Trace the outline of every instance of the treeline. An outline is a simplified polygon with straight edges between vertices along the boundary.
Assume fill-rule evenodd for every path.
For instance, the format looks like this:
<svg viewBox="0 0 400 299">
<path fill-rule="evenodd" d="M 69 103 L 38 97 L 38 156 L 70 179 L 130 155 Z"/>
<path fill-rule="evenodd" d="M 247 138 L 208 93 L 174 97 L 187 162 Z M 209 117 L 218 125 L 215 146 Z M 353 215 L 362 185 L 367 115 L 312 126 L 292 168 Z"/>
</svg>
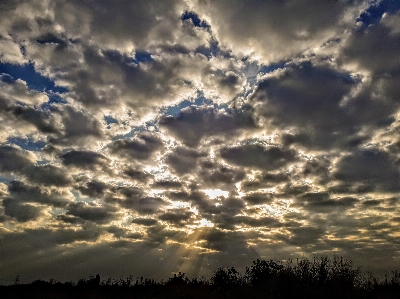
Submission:
<svg viewBox="0 0 400 299">
<path fill-rule="evenodd" d="M 50 299 L 57 298 L 67 299 L 72 298 L 98 298 L 103 299 L 110 298 L 165 299 L 174 298 L 178 299 L 191 298 L 195 299 L 234 298 L 331 298 L 400 298 L 400 273 L 395 271 L 381 279 L 377 279 L 371 275 L 362 275 L 360 269 L 355 267 L 351 261 L 337 257 L 317 257 L 311 260 L 305 258 L 294 260 L 290 260 L 284 263 L 272 260 L 255 260 L 243 275 L 234 268 L 219 268 L 214 271 L 210 280 L 194 278 L 190 279 L 181 272 L 166 280 L 158 280 L 141 277 L 135 278 L 131 276 L 125 278 L 101 280 L 100 275 L 92 276 L 87 279 L 81 279 L 76 282 L 62 282 L 37 280 L 29 284 L 20 284 L 17 279 L 13 285 L 0 286 L 0 297 L 5 299 L 14 298 L 46 298 Z"/>
</svg>

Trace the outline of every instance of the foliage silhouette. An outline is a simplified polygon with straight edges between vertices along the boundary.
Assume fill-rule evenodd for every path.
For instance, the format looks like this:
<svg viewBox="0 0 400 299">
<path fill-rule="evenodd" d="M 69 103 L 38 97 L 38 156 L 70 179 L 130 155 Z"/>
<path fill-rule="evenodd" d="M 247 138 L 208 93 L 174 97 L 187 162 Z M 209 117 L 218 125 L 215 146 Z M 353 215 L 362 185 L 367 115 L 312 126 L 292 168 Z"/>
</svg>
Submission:
<svg viewBox="0 0 400 299">
<path fill-rule="evenodd" d="M 247 268 L 243 276 L 234 268 L 219 268 L 215 270 L 209 281 L 195 278 L 189 279 L 185 273 L 180 272 L 164 282 L 142 277 L 136 279 L 132 276 L 115 280 L 110 278 L 101 281 L 100 275 L 91 276 L 87 279 L 79 279 L 77 283 L 69 282 L 61 283 L 52 279 L 48 281 L 36 280 L 29 284 L 21 284 L 19 276 L 12 285 L 0 286 L 0 297 L 5 299 L 24 298 L 34 299 L 38 298 L 57 299 L 83 298 L 104 299 L 109 298 L 134 299 L 150 298 L 157 299 L 184 299 L 188 298 L 197 299 L 210 299 L 263 298 L 267 299 L 284 298 L 300 299 L 305 298 L 338 298 L 361 299 L 400 298 L 400 273 L 395 271 L 380 280 L 368 273 L 362 276 L 359 268 L 354 267 L 351 261 L 335 256 L 331 259 L 324 257 L 316 257 L 311 260 L 304 258 L 295 261 L 289 260 L 284 263 L 272 260 L 256 260 Z"/>
</svg>

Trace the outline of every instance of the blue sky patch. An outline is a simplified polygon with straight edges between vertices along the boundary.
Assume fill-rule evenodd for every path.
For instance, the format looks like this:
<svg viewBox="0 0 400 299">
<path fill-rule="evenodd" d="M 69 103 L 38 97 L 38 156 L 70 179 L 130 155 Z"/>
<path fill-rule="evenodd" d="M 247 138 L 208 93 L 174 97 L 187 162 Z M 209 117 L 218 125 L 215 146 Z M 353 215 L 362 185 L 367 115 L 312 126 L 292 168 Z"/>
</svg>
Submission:
<svg viewBox="0 0 400 299">
<path fill-rule="evenodd" d="M 104 120 L 106 121 L 107 125 L 115 123 L 119 123 L 117 122 L 119 121 L 111 116 L 104 116 Z"/>
<path fill-rule="evenodd" d="M 183 21 L 186 20 L 191 19 L 194 26 L 198 27 L 207 28 L 207 29 L 210 28 L 210 24 L 209 26 L 205 21 L 201 21 L 201 20 L 198 16 L 198 15 L 193 12 L 191 12 L 187 11 L 183 13 L 182 16 L 181 20 Z"/>
<path fill-rule="evenodd" d="M 14 144 L 26 150 L 31 151 L 39 151 L 43 149 L 45 147 L 46 143 L 47 142 L 41 141 L 33 141 L 32 138 L 24 138 L 16 137 L 14 138 L 10 138 L 6 141 L 8 141 L 8 143 Z"/>
<path fill-rule="evenodd" d="M 152 54 L 144 51 L 137 51 L 135 55 L 135 60 L 138 62 L 149 62 L 154 61 L 154 60 L 151 55 Z"/>
<path fill-rule="evenodd" d="M 286 61 L 282 62 L 280 62 L 271 64 L 267 66 L 262 66 L 260 69 L 259 73 L 264 73 L 264 74 L 273 72 L 274 71 L 278 69 L 284 68 L 286 63 Z"/>
<path fill-rule="evenodd" d="M 178 116 L 180 113 L 182 109 L 192 106 L 212 105 L 214 101 L 205 98 L 204 96 L 200 95 L 199 95 L 197 99 L 193 102 L 194 101 L 185 100 L 174 106 L 170 106 L 165 109 L 164 115 L 173 116 Z"/>
<path fill-rule="evenodd" d="M 356 20 L 363 22 L 366 26 L 377 23 L 381 20 L 382 16 L 385 12 L 390 13 L 392 13 L 400 10 L 400 1 L 398 0 L 383 0 L 377 5 L 373 5 L 360 15 L 360 17 Z"/>
<path fill-rule="evenodd" d="M 20 79 L 25 81 L 30 89 L 38 91 L 50 91 L 62 93 L 68 92 L 67 88 L 55 85 L 54 81 L 42 75 L 36 71 L 32 63 L 22 65 L 6 63 L 0 63 L 0 73 L 4 73 L 12 76 L 14 80 Z"/>
<path fill-rule="evenodd" d="M 58 110 L 51 104 L 55 103 L 62 104 L 66 104 L 67 102 L 66 100 L 59 95 L 55 93 L 48 93 L 49 101 L 41 105 L 41 109 L 46 110 Z"/>
</svg>

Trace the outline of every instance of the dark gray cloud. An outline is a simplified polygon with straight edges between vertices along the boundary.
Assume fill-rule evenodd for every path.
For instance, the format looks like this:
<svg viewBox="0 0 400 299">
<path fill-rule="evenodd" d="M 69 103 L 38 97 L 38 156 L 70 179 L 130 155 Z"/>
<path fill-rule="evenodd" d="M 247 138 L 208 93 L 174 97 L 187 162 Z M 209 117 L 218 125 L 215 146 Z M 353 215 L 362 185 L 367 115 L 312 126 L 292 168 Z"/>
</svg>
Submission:
<svg viewBox="0 0 400 299">
<path fill-rule="evenodd" d="M 338 179 L 345 182 L 364 183 L 368 185 L 372 185 L 381 190 L 394 191 L 399 190 L 400 184 L 400 175 L 399 168 L 392 157 L 386 152 L 378 151 L 370 151 L 367 150 L 363 151 L 359 151 L 344 157 L 338 162 L 334 176 Z"/>
<path fill-rule="evenodd" d="M 95 118 L 84 111 L 79 110 L 68 105 L 62 108 L 64 109 L 59 109 L 58 112 L 61 116 L 64 129 L 59 136 L 54 139 L 50 139 L 51 143 L 58 144 L 73 143 L 81 141 L 82 143 L 84 138 L 92 137 L 97 139 L 102 137 L 103 135 L 100 122 Z M 89 141 L 86 138 L 85 142 Z"/>
<path fill-rule="evenodd" d="M 85 220 L 79 217 L 74 216 L 72 215 L 64 214 L 60 214 L 58 215 L 57 215 L 56 219 L 62 222 L 67 223 L 74 225 L 83 225 L 85 224 Z"/>
<path fill-rule="evenodd" d="M 157 181 L 150 186 L 155 189 L 179 189 L 182 185 L 182 183 L 177 181 Z"/>
<path fill-rule="evenodd" d="M 69 196 L 61 191 L 55 190 L 44 190 L 37 186 L 28 185 L 23 182 L 19 181 L 11 181 L 8 185 L 8 189 L 9 193 L 15 200 L 19 200 L 22 202 L 28 202 L 44 204 L 57 207 L 63 207 L 67 205 L 70 201 Z"/>
<path fill-rule="evenodd" d="M 103 196 L 105 192 L 109 187 L 108 185 L 104 183 L 99 181 L 94 180 L 89 182 L 88 182 L 78 187 L 79 191 L 84 195 L 86 195 L 94 198 Z"/>
<path fill-rule="evenodd" d="M 41 214 L 41 208 L 34 205 L 28 203 L 24 203 L 17 199 L 11 198 L 5 198 L 2 202 L 4 209 L 5 215 L 9 216 L 15 219 L 20 222 L 25 222 L 37 219 Z"/>
<path fill-rule="evenodd" d="M 73 166 L 85 169 L 94 170 L 98 167 L 106 167 L 109 163 L 109 159 L 106 157 L 98 153 L 89 151 L 82 151 L 72 150 L 60 156 L 61 159 L 64 165 L 69 166 Z"/>
<path fill-rule="evenodd" d="M 252 191 L 264 188 L 268 188 L 276 186 L 276 185 L 281 183 L 288 182 L 290 179 L 290 175 L 287 173 L 269 173 L 267 172 L 262 174 L 255 177 L 254 179 L 250 180 L 246 180 L 242 181 L 241 188 L 247 191 Z"/>
<path fill-rule="evenodd" d="M 227 166 L 214 163 L 210 162 L 211 161 L 204 160 L 200 165 L 201 170 L 199 171 L 199 175 L 205 183 L 205 185 L 214 188 L 230 189 L 236 183 L 240 181 L 245 177 L 245 173 L 243 170 L 236 168 L 232 168 Z"/>
<path fill-rule="evenodd" d="M 221 88 L 226 88 L 231 90 L 235 90 L 239 84 L 240 83 L 240 79 L 238 75 L 232 72 L 227 72 L 229 73 L 224 74 L 224 76 L 218 80 L 218 83 Z"/>
<path fill-rule="evenodd" d="M 250 204 L 255 205 L 261 204 L 270 203 L 272 202 L 274 198 L 272 193 L 267 193 L 263 192 L 261 193 L 251 193 L 243 197 L 243 201 L 244 200 Z"/>
<path fill-rule="evenodd" d="M 233 147 L 226 147 L 221 149 L 220 152 L 222 158 L 234 164 L 246 167 L 258 168 L 266 170 L 273 170 L 286 165 L 287 163 L 296 160 L 296 154 L 295 150 L 282 148 L 275 146 L 271 146 L 265 147 L 261 145 L 257 144 L 248 144 L 246 145 L 239 146 Z"/>
<path fill-rule="evenodd" d="M 16 147 L 12 146 L 6 146 L 0 146 L 0 166 L 1 171 L 6 172 L 10 172 L 15 171 L 20 172 L 26 167 L 31 167 L 34 162 L 34 156 L 28 152 L 24 152 L 24 151 Z"/>
<path fill-rule="evenodd" d="M 35 166 L 28 169 L 24 173 L 29 180 L 34 183 L 42 184 L 46 186 L 66 186 L 70 184 L 71 180 L 67 172 L 63 169 L 59 167 L 52 165 L 41 165 L 39 166 Z"/>
<path fill-rule="evenodd" d="M 365 1 L 342 1 L 316 4 L 313 0 L 296 0 L 288 2 L 272 1 L 249 1 L 239 2 L 234 5 L 228 0 L 222 1 L 207 1 L 199 2 L 198 12 L 205 15 L 212 28 L 216 30 L 216 35 L 219 41 L 240 54 L 248 55 L 256 53 L 267 61 L 274 61 L 291 56 L 304 50 L 320 46 L 323 42 L 339 35 L 346 29 L 354 25 L 354 20 L 360 13 L 365 5 Z"/>
<path fill-rule="evenodd" d="M 132 223 L 140 225 L 148 226 L 152 226 L 157 224 L 158 223 L 157 220 L 149 218 L 136 218 L 132 220 Z"/>
<path fill-rule="evenodd" d="M 126 158 L 136 159 L 141 160 L 145 160 L 150 158 L 155 151 L 162 149 L 163 145 L 162 141 L 158 135 L 150 133 L 138 133 L 132 141 L 127 139 L 115 141 L 110 147 L 112 153 L 114 153 Z"/>
<path fill-rule="evenodd" d="M 56 133 L 60 132 L 56 127 L 56 123 L 54 119 L 50 114 L 36 108 L 25 106 L 15 105 L 9 109 L 17 120 L 21 120 L 30 123 L 36 127 L 40 131 L 47 134 Z"/>
<path fill-rule="evenodd" d="M 237 216 L 233 218 L 233 222 L 237 224 L 240 224 L 252 227 L 261 227 L 265 228 L 280 227 L 282 224 L 276 219 L 272 217 L 257 218 L 246 216 Z"/>
<path fill-rule="evenodd" d="M 150 174 L 132 167 L 127 167 L 127 168 L 123 170 L 123 174 L 124 174 L 130 178 L 130 179 L 135 180 L 140 182 L 144 182 L 150 180 L 154 176 Z"/>
<path fill-rule="evenodd" d="M 205 106 L 198 107 L 192 106 L 181 110 L 178 116 L 165 116 L 160 119 L 159 123 L 161 127 L 167 130 L 167 132 L 180 140 L 186 145 L 190 147 L 196 147 L 206 135 L 208 137 L 218 135 L 223 135 L 226 137 L 232 137 L 236 135 L 238 130 L 247 128 L 251 128 L 255 126 L 251 116 L 244 112 L 229 110 L 220 110 Z"/>
<path fill-rule="evenodd" d="M 184 226 L 190 222 L 189 220 L 194 217 L 194 213 L 184 209 L 177 209 L 173 210 L 170 210 L 165 213 L 158 215 L 158 219 L 164 221 L 171 223 L 177 226 Z"/>
<path fill-rule="evenodd" d="M 147 235 L 146 242 L 150 247 L 158 248 L 161 244 L 163 244 L 167 241 L 175 238 L 175 237 L 179 235 L 180 234 L 176 231 L 170 230 L 166 230 L 166 226 L 162 225 L 154 225 L 156 226 L 152 226 L 148 227 L 147 231 Z"/>
<path fill-rule="evenodd" d="M 339 193 L 358 194 L 362 194 L 371 192 L 375 191 L 377 186 L 366 181 L 364 182 L 350 182 L 352 183 L 342 181 L 337 184 L 333 185 L 327 189 L 333 193 Z"/>
<path fill-rule="evenodd" d="M 337 198 L 332 198 L 328 192 L 312 193 L 309 192 L 301 195 L 296 198 L 300 201 L 296 203 L 295 202 L 294 206 L 298 205 L 304 207 L 305 209 L 322 213 L 330 213 L 338 209 L 341 210 L 352 208 L 360 201 L 356 198 L 348 196 Z"/>
<path fill-rule="evenodd" d="M 239 252 L 248 252 L 248 250 L 243 250 L 244 248 L 248 248 L 247 244 L 245 241 L 245 235 L 239 232 L 224 232 L 220 230 L 213 228 L 208 229 L 204 227 L 204 237 L 202 238 L 205 242 L 204 247 L 222 252 L 231 256 L 235 256 Z"/>
<path fill-rule="evenodd" d="M 100 223 L 104 223 L 110 221 L 115 217 L 114 212 L 117 210 L 113 207 L 108 205 L 101 205 L 93 203 L 78 202 L 74 202 L 69 204 L 66 208 L 68 212 L 65 214 L 74 216 L 79 217 L 84 220 L 87 220 Z"/>
<path fill-rule="evenodd" d="M 171 153 L 167 155 L 166 162 L 172 167 L 174 171 L 181 175 L 192 172 L 195 169 L 198 158 L 206 156 L 206 154 L 202 152 L 197 151 L 193 149 L 182 147 L 178 147 Z"/>
<path fill-rule="evenodd" d="M 395 14 L 388 14 L 378 23 L 368 27 L 355 30 L 347 41 L 343 50 L 343 59 L 347 61 L 356 62 L 362 68 L 367 68 L 375 73 L 392 72 L 399 68 L 400 64 L 400 59 L 396 53 L 396 49 L 400 43 L 400 33 L 396 24 L 399 18 L 399 13 Z"/>
<path fill-rule="evenodd" d="M 286 68 L 283 74 L 261 81 L 252 97 L 255 106 L 259 114 L 263 117 L 264 121 L 280 128 L 286 128 L 295 127 L 296 133 L 282 136 L 283 142 L 287 144 L 297 143 L 312 147 L 316 146 L 323 147 L 335 145 L 348 147 L 359 145 L 352 140 L 357 136 L 357 125 L 354 121 L 352 113 L 355 110 L 350 110 L 341 103 L 343 99 L 357 83 L 348 74 L 339 72 L 327 66 L 314 66 L 309 62 L 298 65 L 292 65 Z M 362 109 L 362 105 L 356 108 Z"/>
<path fill-rule="evenodd" d="M 0 146 L 0 170 L 7 172 L 15 172 L 25 176 L 30 181 L 34 183 L 39 183 L 48 186 L 54 185 L 55 186 L 65 186 L 69 184 L 70 180 L 68 175 L 65 171 L 58 167 L 53 165 L 35 165 L 35 156 L 29 152 L 13 146 Z"/>
<path fill-rule="evenodd" d="M 289 231 L 291 232 L 291 236 L 282 236 L 282 239 L 288 243 L 291 244 L 299 246 L 315 246 L 317 245 L 320 238 L 324 235 L 325 231 L 325 229 L 321 227 L 301 226 L 303 227 L 298 227 L 290 228 Z"/>
<path fill-rule="evenodd" d="M 327 157 L 318 157 L 313 159 L 306 162 L 303 167 L 303 171 L 302 172 L 304 176 L 312 176 L 316 178 L 322 184 L 330 179 L 330 173 L 329 168 L 331 167 L 331 163 Z"/>
<path fill-rule="evenodd" d="M 168 195 L 169 199 L 173 200 L 189 202 L 198 208 L 202 215 L 206 215 L 219 214 L 223 212 L 229 208 L 224 206 L 222 201 L 210 200 L 207 195 L 203 192 L 194 187 L 190 192 L 184 191 L 179 191 L 169 192 Z M 242 207 L 243 203 L 242 204 L 240 207 Z"/>
<path fill-rule="evenodd" d="M 171 18 L 175 18 L 175 22 L 179 22 L 179 16 L 180 12 L 175 11 L 180 2 L 171 2 L 161 3 L 158 1 L 149 1 L 136 3 L 134 4 L 128 1 L 119 1 L 118 6 L 105 0 L 98 3 L 67 1 L 70 3 L 57 3 L 57 16 L 61 18 L 61 22 L 69 26 L 71 31 L 75 26 L 83 25 L 82 23 L 90 21 L 91 29 L 91 33 L 95 39 L 100 39 L 104 43 L 117 44 L 127 39 L 139 44 L 150 38 L 158 38 L 162 36 L 153 36 L 155 27 L 160 27 L 158 34 L 162 34 L 165 39 L 173 37 L 172 33 L 167 31 L 164 26 L 169 22 Z M 62 11 L 68 8 L 71 13 L 80 11 L 84 13 L 83 15 L 90 14 L 90 19 L 85 18 L 76 24 L 69 24 L 68 14 Z M 107 20 L 109 26 L 104 26 L 104 20 Z M 159 15 L 164 15 L 163 19 L 156 18 Z"/>
<path fill-rule="evenodd" d="M 141 194 L 133 194 L 120 201 L 120 205 L 125 208 L 134 210 L 138 212 L 140 214 L 152 214 L 156 212 L 161 207 L 166 204 L 161 198 L 155 197 L 151 197 L 145 196 L 140 193 Z"/>
<path fill-rule="evenodd" d="M 173 63 L 159 59 L 150 58 L 140 64 L 135 64 L 133 57 L 117 50 L 105 50 L 101 51 L 96 47 L 87 47 L 83 52 L 84 59 L 89 68 L 80 70 L 76 72 L 72 72 L 73 76 L 64 79 L 72 81 L 75 99 L 83 104 L 90 109 L 94 109 L 114 105 L 118 107 L 119 102 L 117 100 L 119 95 L 125 95 L 125 103 L 134 109 L 140 107 L 150 107 L 158 102 L 163 102 L 161 98 L 163 94 L 174 94 L 178 86 L 185 87 L 179 78 L 178 70 L 182 66 L 182 62 L 178 59 Z M 119 90 L 112 87 L 100 91 L 97 87 L 102 84 L 119 86 Z"/>
</svg>

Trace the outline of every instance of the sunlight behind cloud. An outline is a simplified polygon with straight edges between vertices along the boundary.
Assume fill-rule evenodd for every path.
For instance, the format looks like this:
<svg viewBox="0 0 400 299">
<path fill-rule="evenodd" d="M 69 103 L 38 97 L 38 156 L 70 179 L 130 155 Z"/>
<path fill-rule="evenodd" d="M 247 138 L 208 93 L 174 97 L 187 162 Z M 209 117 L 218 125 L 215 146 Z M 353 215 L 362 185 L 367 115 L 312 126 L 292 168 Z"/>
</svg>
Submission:
<svg viewBox="0 0 400 299">
<path fill-rule="evenodd" d="M 205 220 L 204 218 L 200 220 L 199 227 L 214 227 L 214 224 L 210 221 L 206 219 Z"/>
<path fill-rule="evenodd" d="M 205 189 L 201 190 L 211 199 L 214 199 L 220 196 L 227 197 L 228 197 L 229 193 L 230 192 L 219 189 Z"/>
</svg>

